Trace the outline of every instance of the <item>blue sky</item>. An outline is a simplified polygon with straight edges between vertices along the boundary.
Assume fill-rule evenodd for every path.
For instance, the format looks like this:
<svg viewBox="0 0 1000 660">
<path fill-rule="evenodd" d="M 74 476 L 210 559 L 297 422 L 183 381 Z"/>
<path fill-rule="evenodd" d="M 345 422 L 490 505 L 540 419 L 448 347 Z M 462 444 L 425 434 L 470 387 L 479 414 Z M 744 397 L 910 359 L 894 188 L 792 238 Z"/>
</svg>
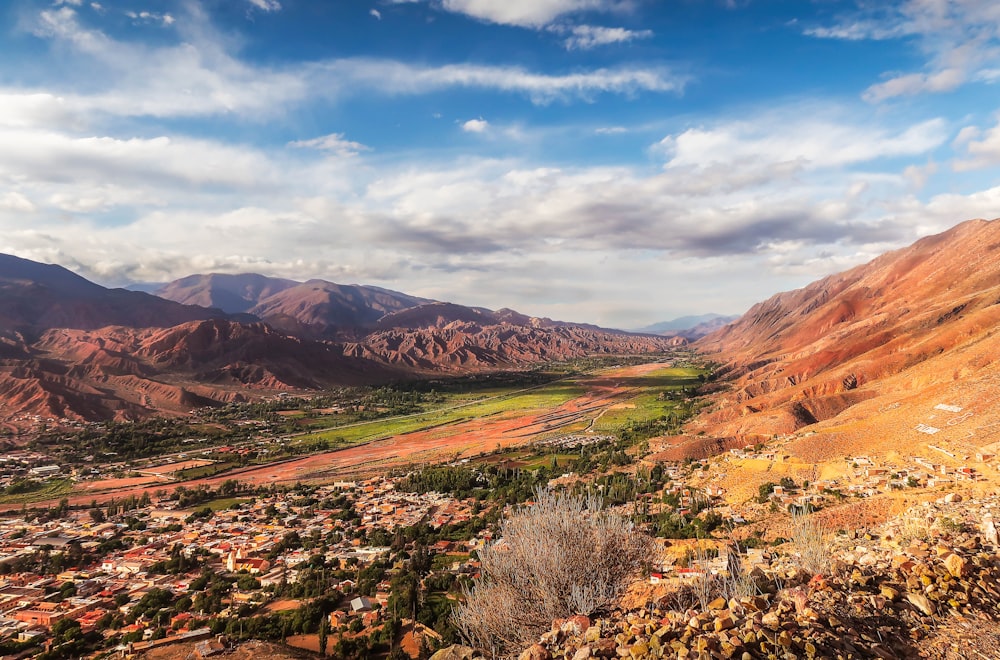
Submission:
<svg viewBox="0 0 1000 660">
<path fill-rule="evenodd" d="M 907 0 L 896 3 L 734 0 L 13 0 L 0 5 L 0 251 L 64 265 L 105 285 L 165 281 L 197 272 L 242 272 L 380 285 L 428 297 L 618 327 L 635 327 L 689 313 L 739 313 L 775 292 L 795 288 L 971 218 L 1000 217 L 1000 6 L 981 0 Z"/>
</svg>

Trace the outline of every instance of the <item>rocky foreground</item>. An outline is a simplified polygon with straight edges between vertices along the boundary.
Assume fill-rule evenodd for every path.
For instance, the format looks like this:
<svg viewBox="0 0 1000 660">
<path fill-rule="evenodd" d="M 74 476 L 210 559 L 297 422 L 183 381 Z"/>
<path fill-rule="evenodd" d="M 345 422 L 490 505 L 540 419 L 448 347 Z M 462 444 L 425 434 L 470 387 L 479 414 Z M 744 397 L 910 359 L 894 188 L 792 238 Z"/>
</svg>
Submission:
<svg viewBox="0 0 1000 660">
<path fill-rule="evenodd" d="M 742 580 L 719 580 L 710 594 L 689 585 L 684 593 L 602 618 L 575 617 L 553 623 L 553 628 L 520 655 L 520 660 L 587 660 L 591 658 L 655 659 L 876 658 L 1000 658 L 1000 558 L 991 514 L 998 500 L 963 502 L 958 498 L 920 506 L 876 532 L 835 536 L 826 542 L 828 569 L 822 574 L 809 572 L 796 563 L 796 554 L 789 554 L 767 571 L 755 569 Z M 452 647 L 439 652 L 433 660 L 466 660 L 474 655 L 472 648 Z"/>
</svg>

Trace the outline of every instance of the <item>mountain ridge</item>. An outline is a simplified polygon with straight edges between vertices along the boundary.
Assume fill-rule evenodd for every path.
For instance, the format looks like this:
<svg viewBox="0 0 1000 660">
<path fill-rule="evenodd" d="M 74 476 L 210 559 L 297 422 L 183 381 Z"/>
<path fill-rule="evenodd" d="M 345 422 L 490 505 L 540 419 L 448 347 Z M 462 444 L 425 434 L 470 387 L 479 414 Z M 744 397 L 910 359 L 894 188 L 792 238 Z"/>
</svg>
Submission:
<svg viewBox="0 0 1000 660">
<path fill-rule="evenodd" d="M 714 408 L 699 420 L 700 428 L 716 433 L 754 440 L 811 428 L 830 428 L 851 423 L 870 430 L 870 448 L 889 447 L 897 438 L 920 437 L 905 429 L 905 411 L 926 410 L 931 399 L 953 399 L 991 419 L 996 414 L 979 403 L 995 385 L 996 355 L 1000 349 L 1000 221 L 972 220 L 856 267 L 815 281 L 802 289 L 780 293 L 752 307 L 743 317 L 695 343 L 695 347 L 722 361 Z M 994 437 L 993 427 L 983 426 L 972 432 L 976 443 Z M 822 453 L 799 442 L 804 452 Z M 943 440 L 954 434 L 948 429 L 937 437 Z M 854 438 L 860 430 L 835 436 Z M 872 408 L 883 412 L 872 416 Z"/>
</svg>

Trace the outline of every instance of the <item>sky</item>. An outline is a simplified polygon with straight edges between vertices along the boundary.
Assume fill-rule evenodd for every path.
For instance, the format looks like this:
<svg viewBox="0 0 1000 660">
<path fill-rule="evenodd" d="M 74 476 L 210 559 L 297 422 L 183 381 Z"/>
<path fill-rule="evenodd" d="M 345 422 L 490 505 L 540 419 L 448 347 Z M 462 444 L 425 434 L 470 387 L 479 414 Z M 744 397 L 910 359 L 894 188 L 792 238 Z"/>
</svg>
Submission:
<svg viewBox="0 0 1000 660">
<path fill-rule="evenodd" d="M 688 314 L 738 314 L 779 291 L 793 289 L 969 219 L 1000 217 L 1000 5 L 991 0 L 903 0 L 899 2 L 792 0 L 4 0 L 0 5 L 0 252 L 67 267 L 106 286 L 167 281 L 194 273 L 225 272 L 377 285 L 439 300 L 631 329 Z"/>
</svg>

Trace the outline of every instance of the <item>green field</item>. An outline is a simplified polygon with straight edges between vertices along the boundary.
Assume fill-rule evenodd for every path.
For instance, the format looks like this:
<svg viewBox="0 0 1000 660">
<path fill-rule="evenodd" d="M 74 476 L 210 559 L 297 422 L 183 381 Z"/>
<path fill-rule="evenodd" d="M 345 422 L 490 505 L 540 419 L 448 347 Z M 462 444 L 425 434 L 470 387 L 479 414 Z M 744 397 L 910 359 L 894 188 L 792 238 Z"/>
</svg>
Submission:
<svg viewBox="0 0 1000 660">
<path fill-rule="evenodd" d="M 74 482 L 70 479 L 52 479 L 41 483 L 39 488 L 26 492 L 15 494 L 6 494 L 0 497 L 0 504 L 26 504 L 46 500 L 51 500 L 69 494 L 72 490 Z"/>
<path fill-rule="evenodd" d="M 470 401 L 467 394 L 448 396 L 445 403 L 437 410 L 418 414 L 359 423 L 327 429 L 323 431 L 309 434 L 297 439 L 298 443 L 313 444 L 324 441 L 334 448 L 348 446 L 374 440 L 455 423 L 466 420 L 510 413 L 519 413 L 556 407 L 585 393 L 585 389 L 572 381 L 564 381 L 541 386 L 530 390 L 494 390 L 486 397 L 480 396 Z"/>
<path fill-rule="evenodd" d="M 615 433 L 631 422 L 646 422 L 682 413 L 688 403 L 680 394 L 685 387 L 693 387 L 700 384 L 699 377 L 706 372 L 700 369 L 675 367 L 661 369 L 636 379 L 630 379 L 628 384 L 639 388 L 639 394 L 625 402 L 625 407 L 608 410 L 594 423 L 593 430 L 598 433 Z M 677 393 L 678 399 L 669 398 L 673 393 Z"/>
<path fill-rule="evenodd" d="M 250 498 L 224 498 L 210 501 L 186 511 L 190 514 L 197 510 L 207 507 L 213 511 L 220 511 L 230 509 L 235 504 L 242 504 L 250 501 Z"/>
</svg>

